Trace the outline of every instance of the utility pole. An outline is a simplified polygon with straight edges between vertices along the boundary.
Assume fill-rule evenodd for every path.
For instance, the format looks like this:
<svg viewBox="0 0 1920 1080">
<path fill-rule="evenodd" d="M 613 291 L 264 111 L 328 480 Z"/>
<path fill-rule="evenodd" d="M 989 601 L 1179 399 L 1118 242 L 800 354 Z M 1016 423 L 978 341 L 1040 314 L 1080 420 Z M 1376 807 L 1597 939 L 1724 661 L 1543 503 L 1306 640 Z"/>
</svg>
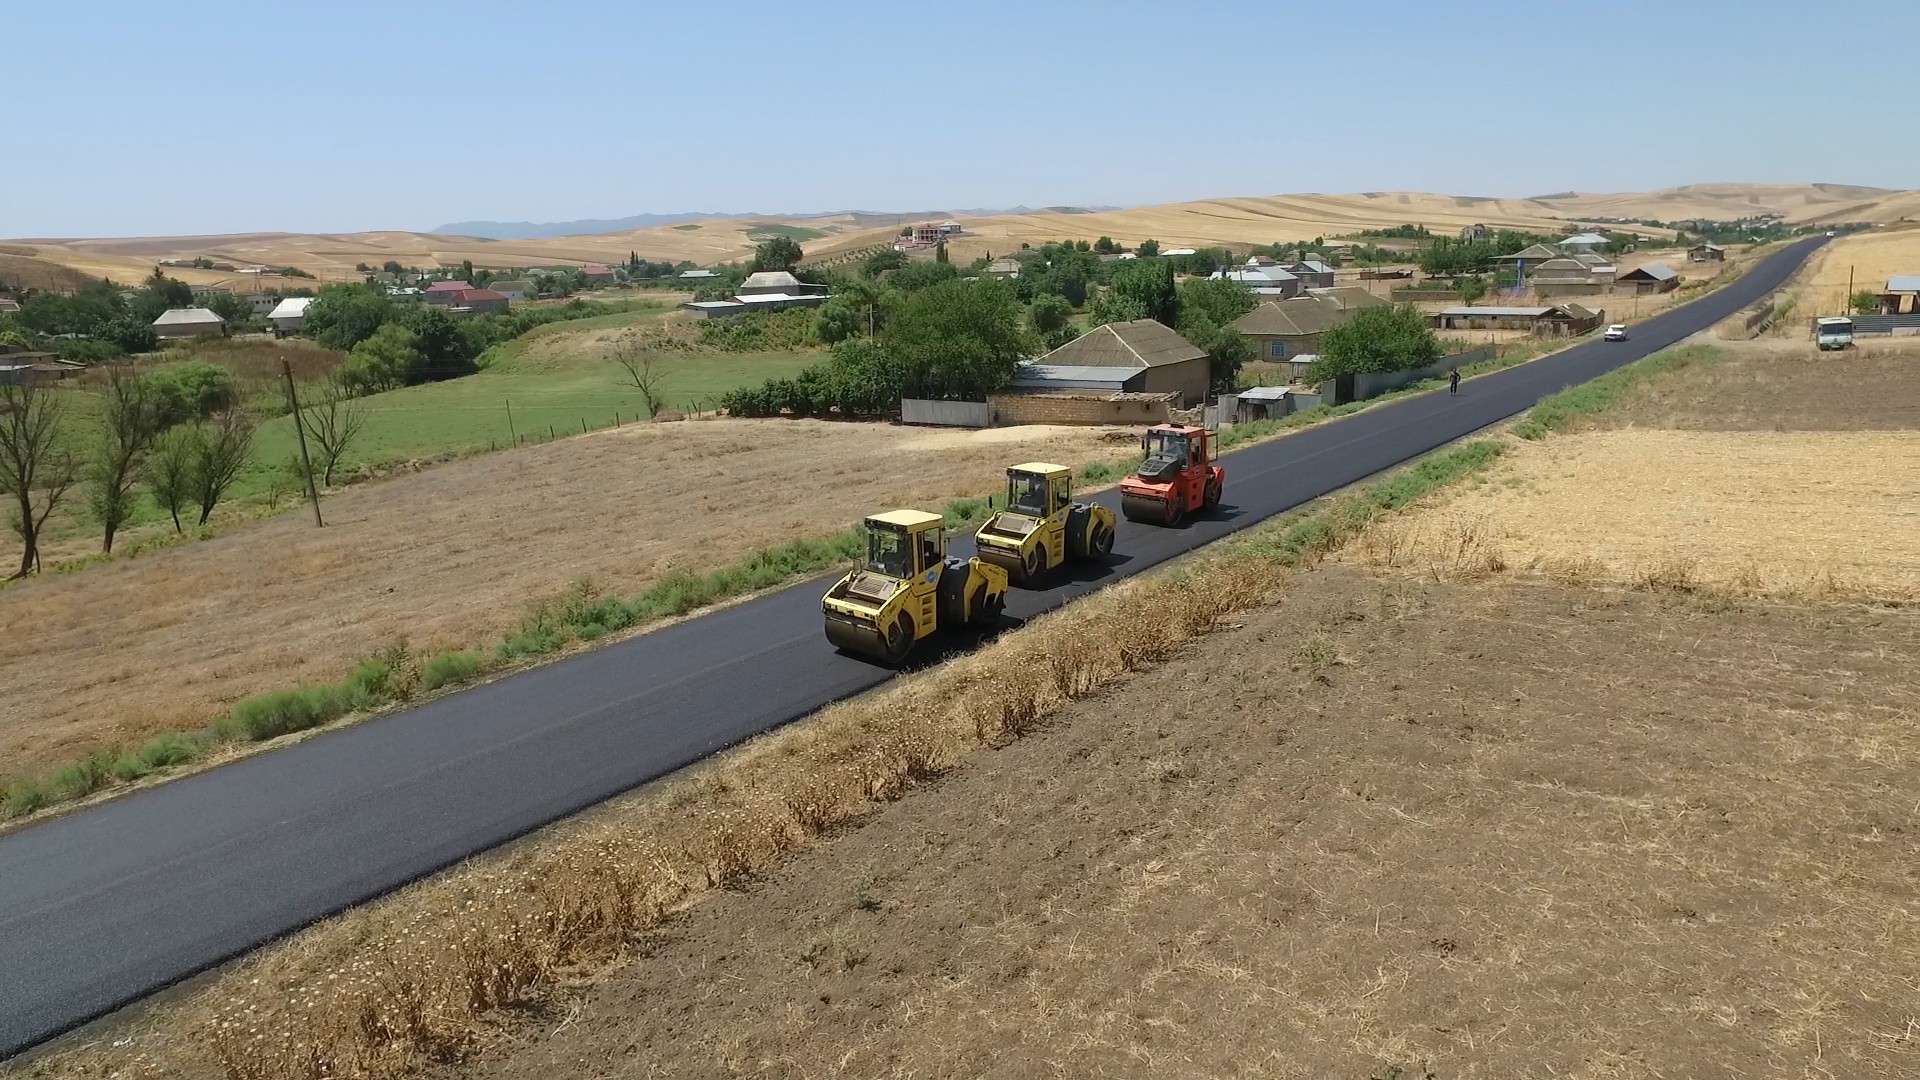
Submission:
<svg viewBox="0 0 1920 1080">
<path fill-rule="evenodd" d="M 296 433 L 304 480 L 316 527 L 324 527 L 306 441 L 304 435 L 304 429 L 289 361 L 283 359 L 283 373 L 290 410 Z"/>
<path fill-rule="evenodd" d="M 1849 270 L 1849 279 L 1847 289 L 1842 306 L 1842 314 L 1851 314 L 1854 292 L 1854 266 L 1850 265 Z"/>
</svg>

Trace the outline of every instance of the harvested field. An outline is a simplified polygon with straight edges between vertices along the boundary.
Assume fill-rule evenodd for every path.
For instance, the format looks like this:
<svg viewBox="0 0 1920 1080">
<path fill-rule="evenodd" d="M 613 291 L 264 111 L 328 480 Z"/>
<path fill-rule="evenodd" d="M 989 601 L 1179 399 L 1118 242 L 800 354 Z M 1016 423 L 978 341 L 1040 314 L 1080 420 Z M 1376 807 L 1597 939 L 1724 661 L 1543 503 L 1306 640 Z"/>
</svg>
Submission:
<svg viewBox="0 0 1920 1080">
<path fill-rule="evenodd" d="M 1805 315 L 1839 314 L 1848 310 L 1848 285 L 1851 278 L 1853 291 L 1881 292 L 1890 276 L 1904 274 L 1920 274 L 1920 227 L 1911 226 L 1857 233 L 1835 239 L 1815 255 L 1799 276 L 1802 286 L 1800 291 L 1807 296 Z"/>
<path fill-rule="evenodd" d="M 459 1076 L 504 1078 L 567 1076 L 1378 1076 L 1389 1066 L 1448 1077 L 1789 1075 L 1906 1076 L 1920 1050 L 1912 806 L 1920 738 L 1909 703 L 1920 698 L 1920 623 L 1912 616 L 1766 606 L 1712 613 L 1687 601 L 1511 581 L 1482 586 L 1371 579 L 1347 567 L 1297 576 L 1284 605 L 1113 692 L 1071 707 L 1054 727 L 903 801 L 742 892 L 715 895 L 666 926 L 637 961 L 550 1015 L 532 1018 Z"/>
<path fill-rule="evenodd" d="M 770 545 L 841 529 L 874 509 L 901 504 L 937 509 L 948 500 L 998 489 L 1006 463 L 1039 456 L 1074 464 L 1125 455 L 1132 438 L 1114 444 L 1100 429 L 1021 428 L 970 436 L 877 425 L 792 421 L 700 421 L 625 428 L 451 463 L 372 486 L 342 490 L 326 501 L 324 531 L 294 513 L 205 541 L 11 586 L 0 594 L 0 663 L 9 673 L 9 694 L 0 711 L 0 773 L 64 762 L 97 747 L 202 723 L 241 697 L 343 675 L 358 660 L 404 636 L 416 649 L 489 645 L 519 620 L 529 604 L 584 578 L 611 591 L 630 595 L 673 569 L 708 570 Z"/>
<path fill-rule="evenodd" d="M 1418 568 L 1464 556 L 1574 577 L 1816 598 L 1842 597 L 1900 604 L 1920 602 L 1920 378 L 1913 374 L 1920 343 L 1884 342 L 1824 356 L 1802 342 L 1764 341 L 1719 349 L 1724 359 L 1660 377 L 1584 428 L 1516 447 L 1484 482 L 1421 514 L 1411 515 L 1371 536 L 1367 553 L 1378 562 Z"/>
</svg>

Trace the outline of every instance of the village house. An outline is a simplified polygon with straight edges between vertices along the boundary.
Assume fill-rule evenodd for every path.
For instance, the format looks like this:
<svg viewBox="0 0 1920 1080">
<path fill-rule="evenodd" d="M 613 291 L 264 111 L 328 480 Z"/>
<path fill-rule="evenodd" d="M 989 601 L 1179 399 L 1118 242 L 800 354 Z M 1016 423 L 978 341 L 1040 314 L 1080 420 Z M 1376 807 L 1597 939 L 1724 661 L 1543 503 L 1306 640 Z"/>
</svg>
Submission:
<svg viewBox="0 0 1920 1080">
<path fill-rule="evenodd" d="M 1688 249 L 1688 261 L 1694 263 L 1717 262 L 1723 262 L 1725 258 L 1725 249 L 1713 243 L 1701 243 Z"/>
<path fill-rule="evenodd" d="M 682 281 L 703 281 L 717 278 L 721 276 L 718 272 L 710 269 L 695 269 L 682 270 L 676 277 Z"/>
<path fill-rule="evenodd" d="M 1003 257 L 989 262 L 983 271 L 986 275 L 1006 279 L 1015 279 L 1019 277 L 1021 268 L 1018 260 L 1011 257 Z"/>
<path fill-rule="evenodd" d="M 1459 235 L 1462 240 L 1469 241 L 1486 240 L 1491 236 L 1492 230 L 1485 223 L 1474 223 L 1461 228 Z"/>
<path fill-rule="evenodd" d="M 523 301 L 535 294 L 535 289 L 531 281 L 520 279 L 512 279 L 501 281 L 493 281 L 487 286 L 491 290 L 499 293 L 510 301 Z"/>
<path fill-rule="evenodd" d="M 4 296 L 0 296 L 0 314 L 13 314 L 17 313 L 21 310 L 19 302 L 11 297 Z"/>
<path fill-rule="evenodd" d="M 748 275 L 731 299 L 695 301 L 684 304 L 682 309 L 694 318 L 715 318 L 737 316 L 752 311 L 773 311 L 820 306 L 829 298 L 826 287 L 802 282 L 788 271 L 763 271 Z"/>
<path fill-rule="evenodd" d="M 1294 262 L 1283 268 L 1300 280 L 1302 288 L 1332 288 L 1335 283 L 1335 268 L 1326 263 L 1315 259 L 1307 259 Z"/>
<path fill-rule="evenodd" d="M 1524 282 L 1539 298 L 1546 299 L 1563 296 L 1594 295 L 1611 292 L 1617 268 L 1597 256 L 1581 254 L 1546 260 L 1530 268 Z"/>
<path fill-rule="evenodd" d="M 604 265 L 596 264 L 586 264 L 580 268 L 579 273 L 586 282 L 596 284 L 610 284 L 616 281 L 617 276 L 614 270 Z"/>
<path fill-rule="evenodd" d="M 1658 261 L 1619 275 L 1615 278 L 1616 287 L 1637 295 L 1664 293 L 1678 288 L 1681 282 L 1678 272 Z"/>
<path fill-rule="evenodd" d="M 1610 243 L 1606 236 L 1591 232 L 1587 232 L 1567 237 L 1557 242 L 1556 246 L 1563 252 L 1572 253 L 1593 253 L 1595 249 Z"/>
<path fill-rule="evenodd" d="M 299 332 L 303 327 L 307 309 L 314 299 L 309 297 L 290 297 L 281 300 L 267 315 L 275 337 L 283 337 Z"/>
<path fill-rule="evenodd" d="M 1285 299 L 1299 295 L 1303 287 L 1302 279 L 1270 258 L 1256 255 L 1240 268 L 1219 270 L 1210 275 L 1210 279 L 1235 281 L 1259 297 L 1270 299 Z"/>
<path fill-rule="evenodd" d="M 1205 403 L 1211 383 L 1211 363 L 1209 354 L 1157 320 L 1142 319 L 1101 325 L 1021 367 L 1014 386 L 1021 391 L 1037 392 L 1069 390 L 1171 395 L 1175 408 Z"/>
<path fill-rule="evenodd" d="M 441 305 L 452 305 L 456 297 L 475 288 L 469 282 L 462 280 L 447 280 L 430 283 L 421 293 L 421 299 L 428 304 Z"/>
<path fill-rule="evenodd" d="M 508 311 L 510 306 L 508 298 L 501 293 L 492 289 L 482 289 L 474 288 L 455 294 L 450 303 L 448 310 L 450 314 L 470 315 L 504 313 Z"/>
<path fill-rule="evenodd" d="M 1888 279 L 1879 299 L 1878 313 L 1884 315 L 1920 314 L 1920 275 L 1896 275 Z"/>
<path fill-rule="evenodd" d="M 1335 305 L 1343 313 L 1371 307 L 1391 306 L 1392 300 L 1374 294 L 1360 286 L 1338 286 L 1329 288 L 1314 288 L 1306 290 L 1307 296 Z"/>
<path fill-rule="evenodd" d="M 1428 317 L 1433 328 L 1443 330 L 1525 330 L 1537 336 L 1564 337 L 1589 332 L 1599 326 L 1605 315 L 1604 310 L 1595 311 L 1573 303 L 1556 305 L 1536 306 L 1450 306 Z"/>
<path fill-rule="evenodd" d="M 59 359 L 54 353 L 24 350 L 0 342 L 0 385 L 15 385 L 59 380 L 79 376 L 85 372 L 87 366 L 80 362 Z"/>
<path fill-rule="evenodd" d="M 1565 257 L 1566 253 L 1551 245 L 1542 243 L 1532 245 L 1516 253 L 1495 257 L 1494 261 L 1510 268 L 1528 268 L 1549 260 Z"/>
<path fill-rule="evenodd" d="M 206 308 L 191 307 L 166 310 L 151 324 L 157 336 L 163 339 L 187 339 L 210 336 L 225 336 L 227 332 L 226 322 L 221 316 Z"/>
<path fill-rule="evenodd" d="M 1285 361 L 1300 354 L 1317 352 L 1324 333 L 1345 321 L 1348 316 L 1338 301 L 1311 296 L 1303 296 L 1290 299 L 1263 303 L 1234 322 L 1233 327 L 1252 347 L 1255 359 L 1271 362 Z"/>
</svg>

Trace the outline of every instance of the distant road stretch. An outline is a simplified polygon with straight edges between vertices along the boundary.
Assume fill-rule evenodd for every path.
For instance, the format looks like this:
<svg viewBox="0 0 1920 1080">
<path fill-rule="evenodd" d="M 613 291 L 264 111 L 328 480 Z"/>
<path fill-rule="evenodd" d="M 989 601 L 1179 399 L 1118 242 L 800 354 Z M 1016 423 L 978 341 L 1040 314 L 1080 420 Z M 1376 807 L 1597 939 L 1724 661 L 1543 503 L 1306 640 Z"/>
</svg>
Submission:
<svg viewBox="0 0 1920 1080">
<path fill-rule="evenodd" d="M 0 837 L 0 1056 L 9 1056 L 275 938 L 881 683 L 890 672 L 835 652 L 823 637 L 818 580 L 425 704 L 121 798 Z M 1546 396 L 1678 342 L 1775 290 L 1824 240 L 1796 242 L 1721 291 L 1634 325 L 1627 343 L 1588 342 L 1548 358 L 1464 383 L 1458 398 L 1441 393 L 1409 397 L 1227 455 L 1227 501 L 1218 514 L 1175 530 L 1121 523 L 1107 571 L 1043 591 L 1012 591 L 1007 614 L 1023 620 L 1512 416 Z M 955 553 L 970 554 L 971 539 L 955 538 Z M 1117 510 L 1117 492 L 1098 499 Z"/>
</svg>

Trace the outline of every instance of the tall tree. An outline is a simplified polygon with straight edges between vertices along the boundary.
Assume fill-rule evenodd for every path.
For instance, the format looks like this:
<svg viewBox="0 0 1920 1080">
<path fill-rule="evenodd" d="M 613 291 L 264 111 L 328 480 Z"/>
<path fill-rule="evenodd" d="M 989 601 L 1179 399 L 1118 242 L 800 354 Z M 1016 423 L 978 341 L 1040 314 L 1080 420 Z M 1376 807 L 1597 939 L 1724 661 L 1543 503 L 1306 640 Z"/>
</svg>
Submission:
<svg viewBox="0 0 1920 1080">
<path fill-rule="evenodd" d="M 1174 285 L 1173 266 L 1156 261 L 1149 262 L 1136 261 L 1115 273 L 1108 291 L 1096 302 L 1096 319 L 1103 322 L 1124 321 L 1119 315 L 1128 318 L 1151 318 L 1177 330 L 1180 316 L 1180 297 Z"/>
<path fill-rule="evenodd" d="M 1137 248 L 1137 254 L 1142 258 L 1158 257 L 1160 250 L 1160 245 L 1157 239 L 1149 238 L 1141 242 Z"/>
<path fill-rule="evenodd" d="M 369 415 L 340 378 L 326 380 L 302 407 L 303 423 L 317 450 L 323 486 L 330 486 L 334 472 L 367 420 Z"/>
<path fill-rule="evenodd" d="M 323 287 L 307 310 L 303 327 L 305 333 L 327 348 L 349 350 L 373 335 L 393 316 L 393 309 L 386 297 L 366 285 L 342 284 Z"/>
<path fill-rule="evenodd" d="M 777 236 L 759 244 L 756 249 L 751 269 L 755 272 L 768 271 L 793 271 L 803 257 L 803 250 L 797 241 L 787 236 Z"/>
<path fill-rule="evenodd" d="M 1324 379 L 1342 375 L 1413 370 L 1427 366 L 1440 357 L 1441 348 L 1424 315 L 1410 304 L 1359 309 L 1346 322 L 1322 334 L 1318 359 L 1311 373 L 1313 379 Z"/>
<path fill-rule="evenodd" d="M 197 442 L 191 473 L 192 493 L 200 511 L 198 523 L 204 526 L 251 456 L 254 424 L 241 410 L 234 408 L 220 413 L 211 421 L 203 425 L 202 436 Z"/>
<path fill-rule="evenodd" d="M 882 332 L 882 342 L 898 374 L 897 392 L 902 396 L 974 401 L 1009 384 L 1026 350 L 1020 305 L 1009 287 L 998 281 L 956 280 L 937 284 L 904 298 Z"/>
<path fill-rule="evenodd" d="M 33 382 L 0 385 L 0 492 L 10 497 L 15 506 L 11 522 L 22 543 L 21 563 L 13 578 L 24 578 L 39 566 L 38 544 L 46 521 L 77 479 L 78 467 L 62 438 L 63 403 L 57 390 Z"/>
<path fill-rule="evenodd" d="M 85 472 L 89 504 L 103 531 L 103 551 L 110 554 L 116 534 L 130 513 L 135 485 L 145 458 L 164 425 L 160 395 L 149 379 L 116 365 L 107 369 L 107 383 L 102 398 L 102 432 Z"/>
<path fill-rule="evenodd" d="M 142 468 L 142 478 L 154 502 L 169 513 L 178 534 L 183 532 L 180 513 L 183 508 L 192 505 L 193 467 L 199 453 L 198 444 L 205 436 L 198 424 L 182 424 L 162 433 L 157 439 Z"/>
</svg>

